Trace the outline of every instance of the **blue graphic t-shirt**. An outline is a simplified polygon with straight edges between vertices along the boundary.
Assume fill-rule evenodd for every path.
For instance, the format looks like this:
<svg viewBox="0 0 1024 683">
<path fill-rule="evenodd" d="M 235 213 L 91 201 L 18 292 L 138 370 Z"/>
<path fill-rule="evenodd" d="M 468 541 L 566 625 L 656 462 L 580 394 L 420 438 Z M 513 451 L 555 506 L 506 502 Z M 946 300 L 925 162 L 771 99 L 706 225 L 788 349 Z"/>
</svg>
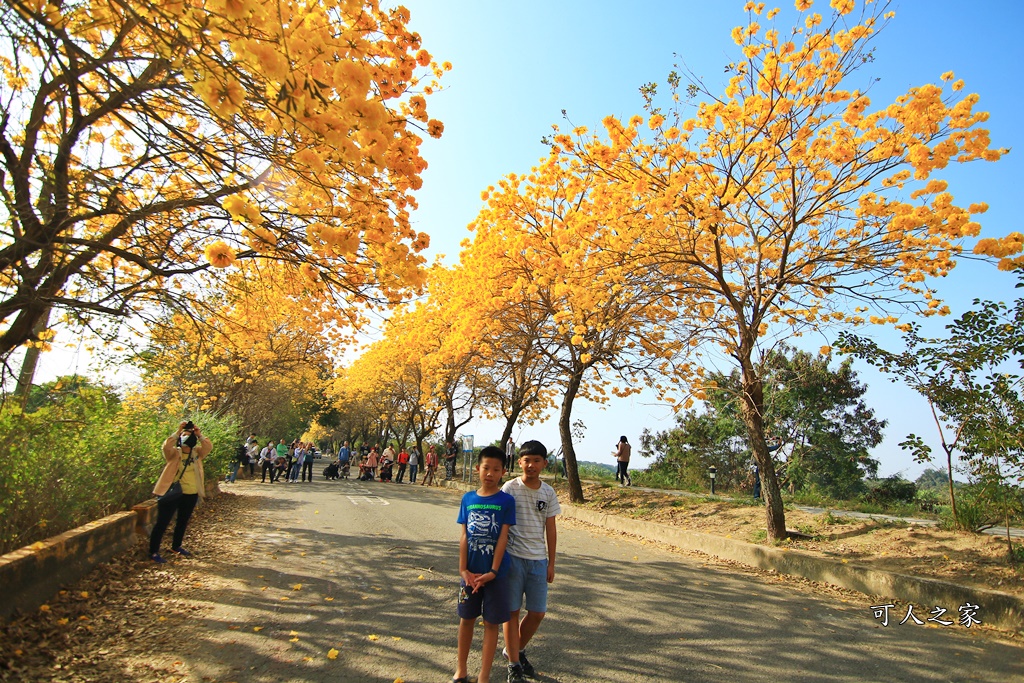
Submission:
<svg viewBox="0 0 1024 683">
<path fill-rule="evenodd" d="M 515 525 L 516 500 L 509 494 L 499 491 L 490 496 L 482 497 L 475 491 L 465 493 L 462 499 L 457 523 L 466 525 L 466 530 L 468 545 L 468 556 L 467 569 L 474 573 L 485 573 L 493 568 L 493 557 L 503 524 Z M 499 577 L 506 573 L 509 559 L 506 551 L 500 566 Z"/>
</svg>

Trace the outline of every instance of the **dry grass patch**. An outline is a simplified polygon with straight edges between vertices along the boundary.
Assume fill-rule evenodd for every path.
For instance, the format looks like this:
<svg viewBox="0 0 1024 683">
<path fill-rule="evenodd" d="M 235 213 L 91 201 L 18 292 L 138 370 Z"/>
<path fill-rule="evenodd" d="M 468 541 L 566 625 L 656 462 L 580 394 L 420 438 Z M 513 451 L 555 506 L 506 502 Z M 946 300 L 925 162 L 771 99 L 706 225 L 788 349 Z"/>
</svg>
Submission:
<svg viewBox="0 0 1024 683">
<path fill-rule="evenodd" d="M 1005 539 L 985 534 L 971 534 L 909 524 L 812 514 L 799 510 L 786 510 L 787 528 L 809 535 L 811 539 L 787 539 L 784 546 L 817 555 L 896 572 L 948 581 L 962 585 L 1003 591 L 1024 597 L 1024 568 L 1015 569 L 1008 563 Z M 585 507 L 606 513 L 622 515 L 755 543 L 765 543 L 765 512 L 762 506 L 740 504 L 728 501 L 663 494 L 605 485 L 584 483 Z M 562 483 L 559 493 L 562 500 L 568 500 L 567 491 Z"/>
</svg>

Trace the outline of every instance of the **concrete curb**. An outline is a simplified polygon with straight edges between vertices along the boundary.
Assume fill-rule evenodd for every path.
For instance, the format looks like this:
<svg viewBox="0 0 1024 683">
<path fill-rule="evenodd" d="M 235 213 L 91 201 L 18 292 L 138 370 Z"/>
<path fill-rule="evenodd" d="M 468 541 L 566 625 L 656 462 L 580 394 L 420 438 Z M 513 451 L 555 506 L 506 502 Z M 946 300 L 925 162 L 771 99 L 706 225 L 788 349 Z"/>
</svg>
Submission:
<svg viewBox="0 0 1024 683">
<path fill-rule="evenodd" d="M 82 578 L 98 565 L 131 548 L 139 537 L 148 537 L 156 518 L 156 499 L 150 499 L 134 506 L 132 510 L 116 513 L 14 551 L 0 557 L 0 586 L 4 587 L 6 598 L 0 605 L 0 619 L 8 619 L 16 609 L 26 613 L 37 609 L 65 586 Z M 206 480 L 206 498 L 213 498 L 220 494 L 218 481 Z"/>
<path fill-rule="evenodd" d="M 984 625 L 1011 631 L 1024 631 L 1024 599 L 1004 592 L 969 587 L 938 580 L 911 576 L 815 556 L 800 551 L 766 546 L 618 515 L 599 512 L 562 502 L 563 515 L 606 529 L 627 533 L 649 540 L 662 542 L 682 549 L 696 551 L 755 567 L 826 583 L 853 590 L 897 604 L 914 604 L 923 608 L 924 614 L 936 606 L 947 608 L 946 619 L 955 621 L 959 617 L 958 608 L 967 603 L 981 607 L 976 615 Z M 474 488 L 461 482 L 447 482 L 448 487 L 466 491 Z"/>
</svg>

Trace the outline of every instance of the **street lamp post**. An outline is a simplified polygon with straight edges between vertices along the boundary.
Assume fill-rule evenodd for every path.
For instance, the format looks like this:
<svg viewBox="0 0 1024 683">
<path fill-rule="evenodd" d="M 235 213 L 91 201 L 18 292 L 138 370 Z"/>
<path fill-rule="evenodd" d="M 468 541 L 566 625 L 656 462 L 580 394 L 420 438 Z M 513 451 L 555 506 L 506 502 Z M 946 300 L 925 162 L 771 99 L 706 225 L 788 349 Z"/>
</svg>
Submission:
<svg viewBox="0 0 1024 683">
<path fill-rule="evenodd" d="M 715 484 L 716 480 L 717 468 L 713 465 L 709 467 L 709 472 L 711 484 L 711 494 L 715 496 Z"/>
</svg>

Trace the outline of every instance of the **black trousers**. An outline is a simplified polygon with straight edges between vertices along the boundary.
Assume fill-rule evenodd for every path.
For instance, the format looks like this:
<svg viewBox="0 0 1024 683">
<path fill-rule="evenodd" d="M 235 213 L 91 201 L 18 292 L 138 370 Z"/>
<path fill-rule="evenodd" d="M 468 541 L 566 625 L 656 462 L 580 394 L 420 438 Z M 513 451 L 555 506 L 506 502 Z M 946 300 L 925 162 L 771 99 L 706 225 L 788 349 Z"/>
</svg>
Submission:
<svg viewBox="0 0 1024 683">
<path fill-rule="evenodd" d="M 312 459 L 307 459 L 303 464 L 301 468 L 301 477 L 302 481 L 307 481 L 307 472 L 308 474 L 308 481 L 312 483 L 313 477 L 313 463 Z"/>
<path fill-rule="evenodd" d="M 628 474 L 628 462 L 617 461 L 617 467 L 616 480 L 623 484 L 631 483 L 631 479 Z"/>
<path fill-rule="evenodd" d="M 157 501 L 157 520 L 151 533 L 149 551 L 151 555 L 158 553 L 165 532 L 173 516 L 178 514 L 172 539 L 172 549 L 181 548 L 187 526 L 199 498 L 198 494 L 184 494 L 175 500 L 171 501 Z"/>
<path fill-rule="evenodd" d="M 407 463 L 400 463 L 398 466 L 398 472 L 396 478 L 396 483 L 402 483 L 407 467 Z"/>
</svg>

